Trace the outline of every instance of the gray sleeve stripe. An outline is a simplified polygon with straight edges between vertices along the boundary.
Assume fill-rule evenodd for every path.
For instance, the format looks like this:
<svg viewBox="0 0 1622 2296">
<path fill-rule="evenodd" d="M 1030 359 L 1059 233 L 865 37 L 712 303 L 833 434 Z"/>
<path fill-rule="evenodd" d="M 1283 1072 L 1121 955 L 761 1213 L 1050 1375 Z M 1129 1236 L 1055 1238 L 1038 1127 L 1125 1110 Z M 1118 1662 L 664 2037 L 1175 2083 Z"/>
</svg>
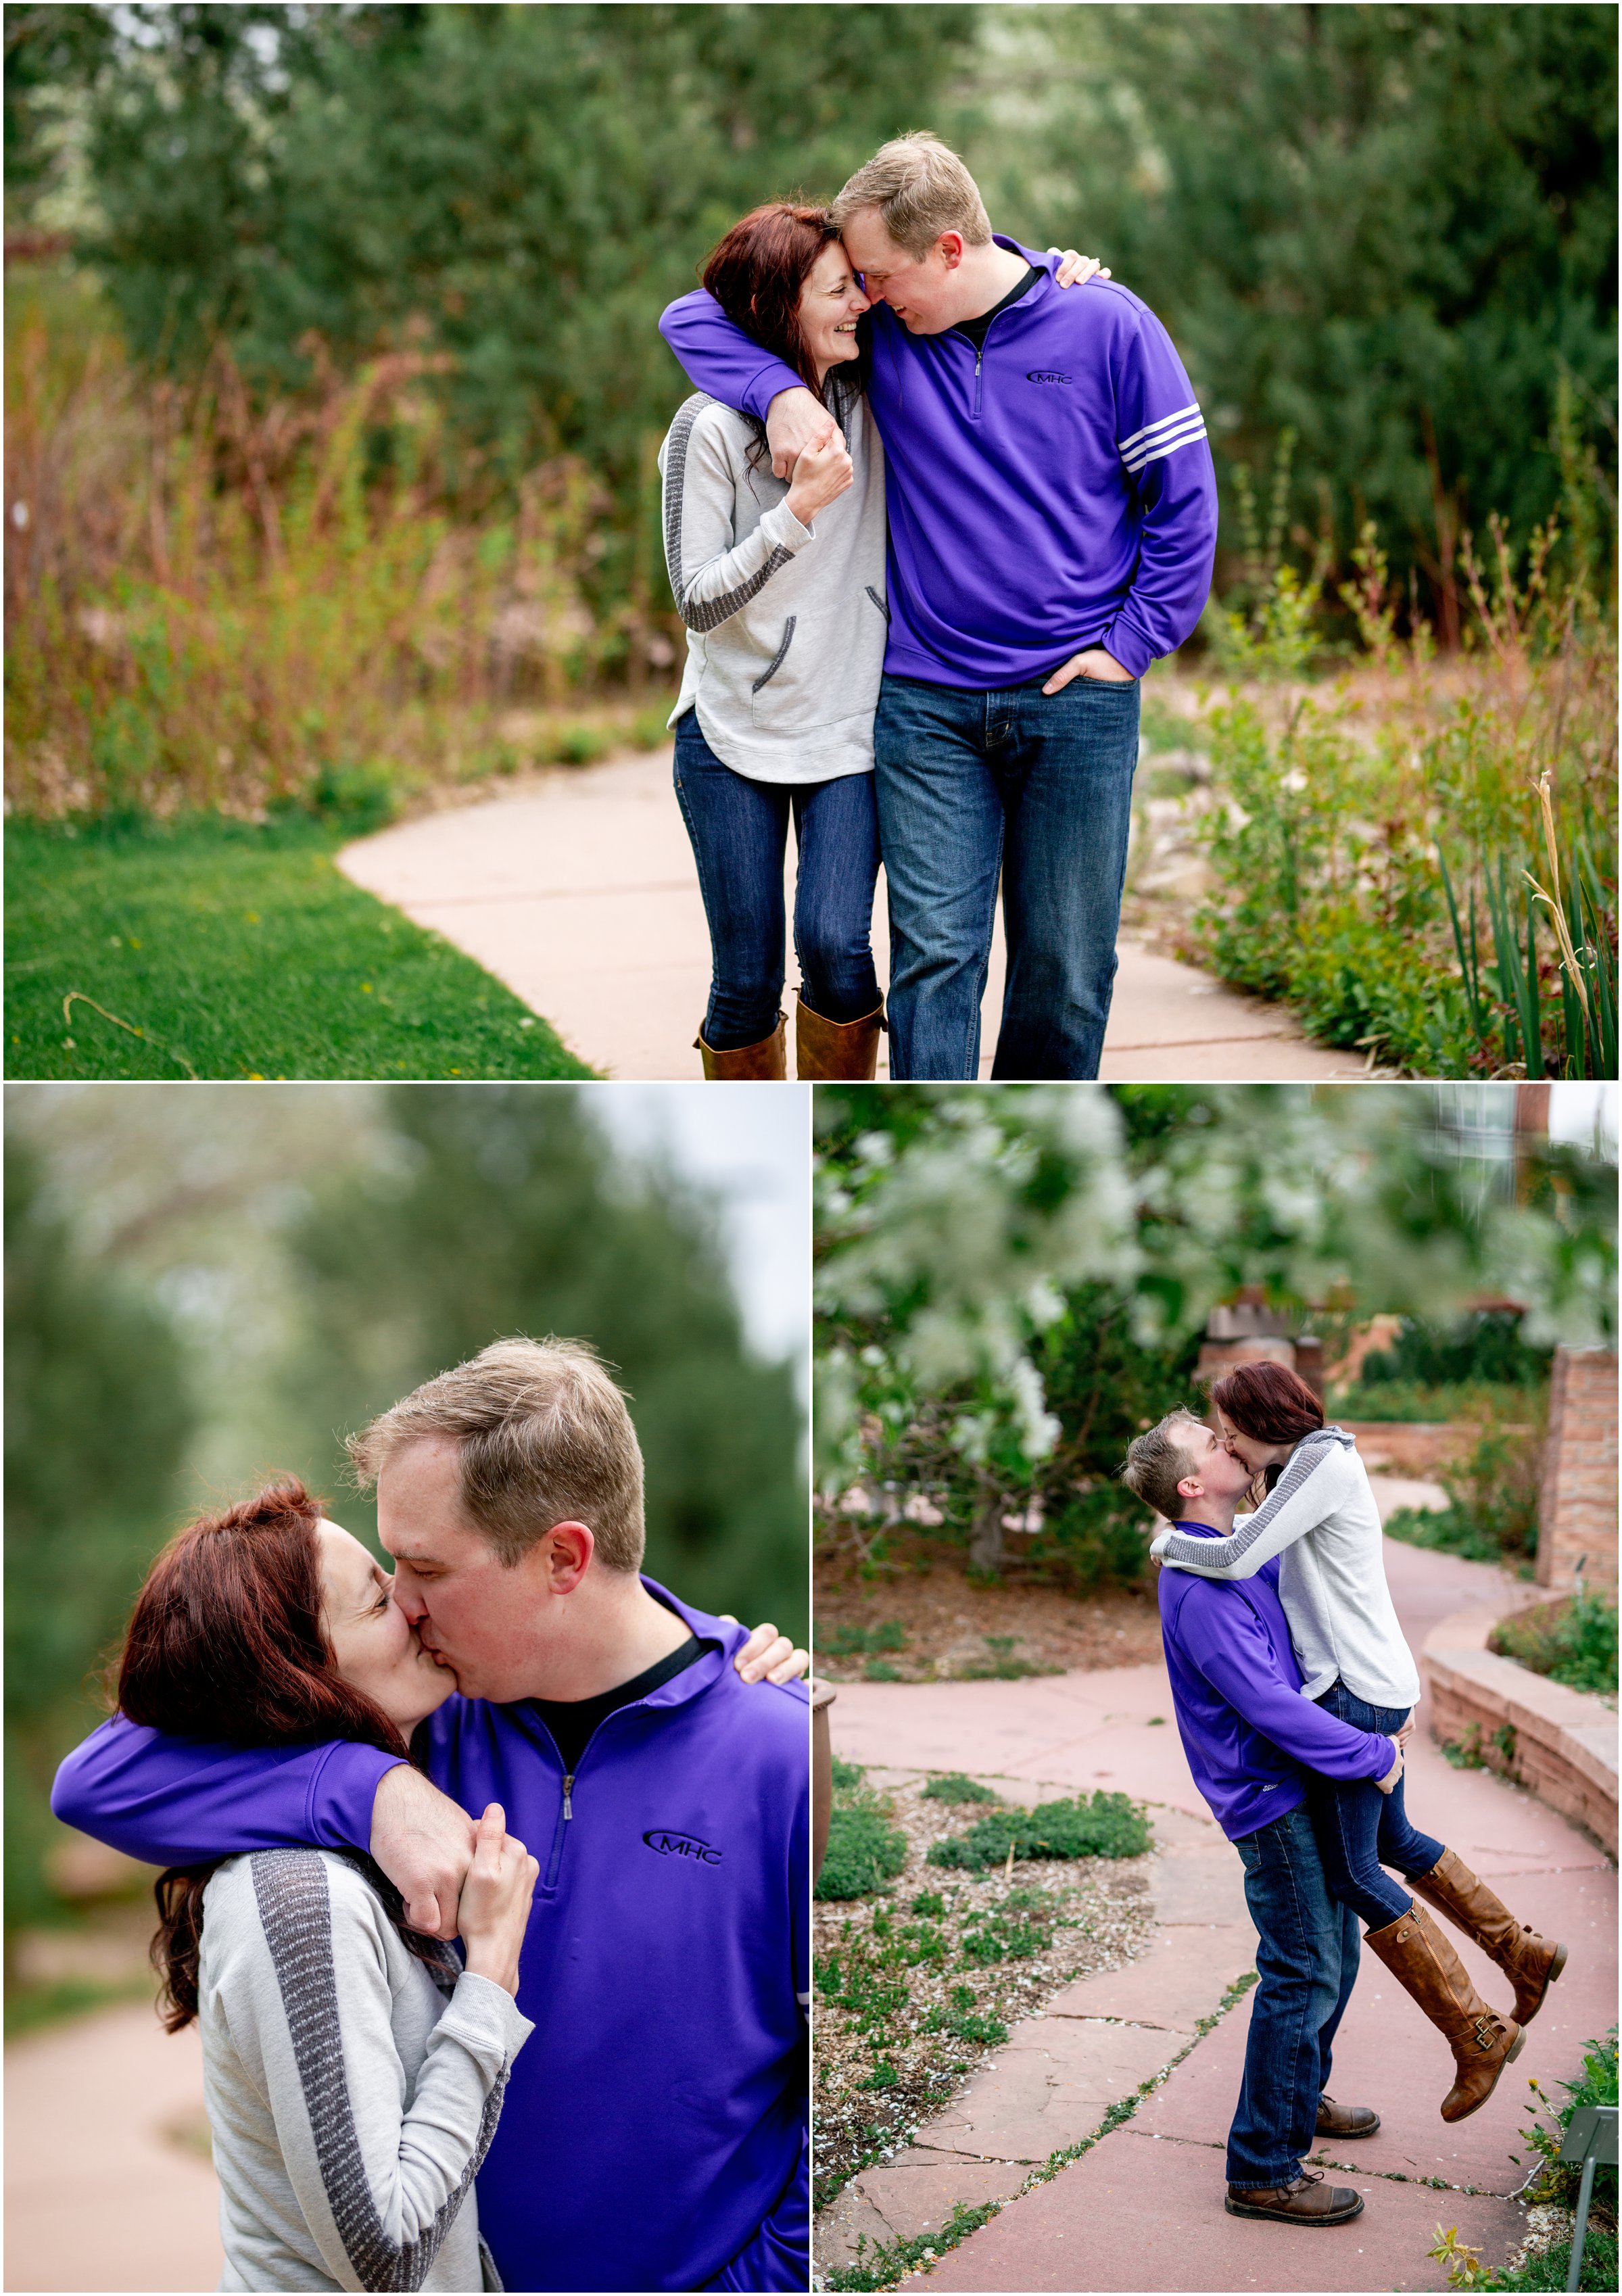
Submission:
<svg viewBox="0 0 1622 2296">
<path fill-rule="evenodd" d="M 687 599 L 682 557 L 682 519 L 687 453 L 692 431 L 699 415 L 714 401 L 704 394 L 696 394 L 679 409 L 668 440 L 665 480 L 664 530 L 667 567 L 673 596 L 685 626 L 702 634 L 714 629 L 733 617 L 759 592 L 780 568 L 789 562 L 793 554 L 778 545 L 759 570 L 743 584 L 715 599 L 697 603 Z"/>
<path fill-rule="evenodd" d="M 504 2071 L 487 2098 L 474 2151 L 459 2183 L 418 2238 L 404 2243 L 390 2241 L 378 2214 L 357 2133 L 345 2074 L 326 1870 L 307 1849 L 257 1852 L 250 1860 L 258 1913 L 275 1969 L 326 2196 L 343 2246 L 363 2290 L 420 2290 L 463 2202 L 495 2133 L 505 2086 Z"/>
<path fill-rule="evenodd" d="M 1248 1553 L 1277 1516 L 1286 1501 L 1298 1492 L 1332 1451 L 1309 1436 L 1301 1439 L 1285 1465 L 1277 1485 L 1244 1524 L 1219 1542 L 1175 1536 L 1161 1551 L 1161 1560 L 1184 1561 L 1225 1568 Z"/>
<path fill-rule="evenodd" d="M 681 598 L 677 599 L 685 626 L 701 632 L 711 630 L 730 619 L 760 592 L 778 569 L 790 562 L 792 554 L 780 545 L 774 547 L 763 565 L 745 583 L 717 598 L 700 603 Z"/>
</svg>

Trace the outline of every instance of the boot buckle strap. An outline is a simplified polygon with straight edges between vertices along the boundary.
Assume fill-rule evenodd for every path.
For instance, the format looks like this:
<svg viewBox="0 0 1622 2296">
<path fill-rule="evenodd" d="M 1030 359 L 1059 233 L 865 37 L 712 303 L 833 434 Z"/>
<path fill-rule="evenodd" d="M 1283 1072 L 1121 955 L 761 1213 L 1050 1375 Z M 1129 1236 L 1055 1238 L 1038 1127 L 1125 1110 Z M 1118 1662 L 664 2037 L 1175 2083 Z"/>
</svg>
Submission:
<svg viewBox="0 0 1622 2296">
<path fill-rule="evenodd" d="M 1496 2037 L 1492 2020 L 1485 2015 L 1475 2020 L 1474 2037 L 1477 2046 L 1485 2053 L 1493 2049 L 1496 2042 Z"/>
</svg>

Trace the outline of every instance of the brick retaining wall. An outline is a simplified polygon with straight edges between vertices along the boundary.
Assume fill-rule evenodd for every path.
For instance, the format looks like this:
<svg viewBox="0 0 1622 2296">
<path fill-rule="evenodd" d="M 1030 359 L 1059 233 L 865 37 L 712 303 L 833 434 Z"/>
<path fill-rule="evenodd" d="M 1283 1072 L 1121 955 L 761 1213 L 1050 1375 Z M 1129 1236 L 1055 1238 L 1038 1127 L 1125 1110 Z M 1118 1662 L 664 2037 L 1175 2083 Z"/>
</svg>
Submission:
<svg viewBox="0 0 1622 2296">
<path fill-rule="evenodd" d="M 1439 1468 L 1467 1455 L 1479 1439 L 1479 1429 L 1470 1423 L 1366 1422 L 1341 1419 L 1337 1423 L 1355 1437 L 1364 1468 L 1427 1480 L 1433 1479 Z"/>
<path fill-rule="evenodd" d="M 1539 1502 L 1538 1583 L 1556 1592 L 1569 1592 L 1580 1564 L 1589 1583 L 1615 1589 L 1618 1584 L 1618 1359 L 1615 1351 L 1562 1348 L 1557 1349 L 1552 1379 L 1549 1423 Z"/>
<path fill-rule="evenodd" d="M 1429 1702 L 1429 1727 L 1439 1742 L 1462 1744 L 1478 1751 L 1487 1766 L 1528 1787 L 1547 1804 L 1583 1825 L 1614 1857 L 1618 1850 L 1618 1717 L 1597 1698 L 1550 1681 L 1487 1649 L 1487 1639 L 1505 1611 L 1502 1603 L 1454 1613 L 1432 1630 L 1421 1657 Z"/>
</svg>

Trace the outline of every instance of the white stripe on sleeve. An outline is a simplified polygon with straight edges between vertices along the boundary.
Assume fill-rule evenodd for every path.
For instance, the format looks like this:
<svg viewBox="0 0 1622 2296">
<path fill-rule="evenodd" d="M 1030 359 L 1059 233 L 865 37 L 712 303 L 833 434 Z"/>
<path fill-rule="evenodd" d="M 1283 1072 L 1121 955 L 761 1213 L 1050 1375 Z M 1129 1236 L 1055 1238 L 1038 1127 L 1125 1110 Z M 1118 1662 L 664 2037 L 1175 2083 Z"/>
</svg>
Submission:
<svg viewBox="0 0 1622 2296">
<path fill-rule="evenodd" d="M 1118 451 L 1125 460 L 1134 448 L 1151 439 L 1152 435 L 1181 423 L 1189 416 L 1200 414 L 1199 406 L 1196 402 L 1159 420 L 1118 443 Z"/>
<path fill-rule="evenodd" d="M 1182 446 L 1207 436 L 1203 422 L 1197 419 L 1178 430 L 1159 436 L 1136 451 L 1126 463 L 1126 470 L 1135 476 L 1151 461 L 1169 455 Z"/>
</svg>

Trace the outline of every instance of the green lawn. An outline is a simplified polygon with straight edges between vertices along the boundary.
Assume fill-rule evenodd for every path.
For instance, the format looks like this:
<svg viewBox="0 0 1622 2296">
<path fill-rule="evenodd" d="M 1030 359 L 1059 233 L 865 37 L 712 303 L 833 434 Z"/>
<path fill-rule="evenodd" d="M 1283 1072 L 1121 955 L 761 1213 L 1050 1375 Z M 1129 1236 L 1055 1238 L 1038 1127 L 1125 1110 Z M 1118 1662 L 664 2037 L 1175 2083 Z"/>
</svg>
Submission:
<svg viewBox="0 0 1622 2296">
<path fill-rule="evenodd" d="M 592 1074 L 513 994 L 454 947 L 348 882 L 333 863 L 344 832 L 304 817 L 263 826 L 202 816 L 175 824 L 7 824 L 6 1074 L 33 1078 L 583 1078 Z"/>
</svg>

